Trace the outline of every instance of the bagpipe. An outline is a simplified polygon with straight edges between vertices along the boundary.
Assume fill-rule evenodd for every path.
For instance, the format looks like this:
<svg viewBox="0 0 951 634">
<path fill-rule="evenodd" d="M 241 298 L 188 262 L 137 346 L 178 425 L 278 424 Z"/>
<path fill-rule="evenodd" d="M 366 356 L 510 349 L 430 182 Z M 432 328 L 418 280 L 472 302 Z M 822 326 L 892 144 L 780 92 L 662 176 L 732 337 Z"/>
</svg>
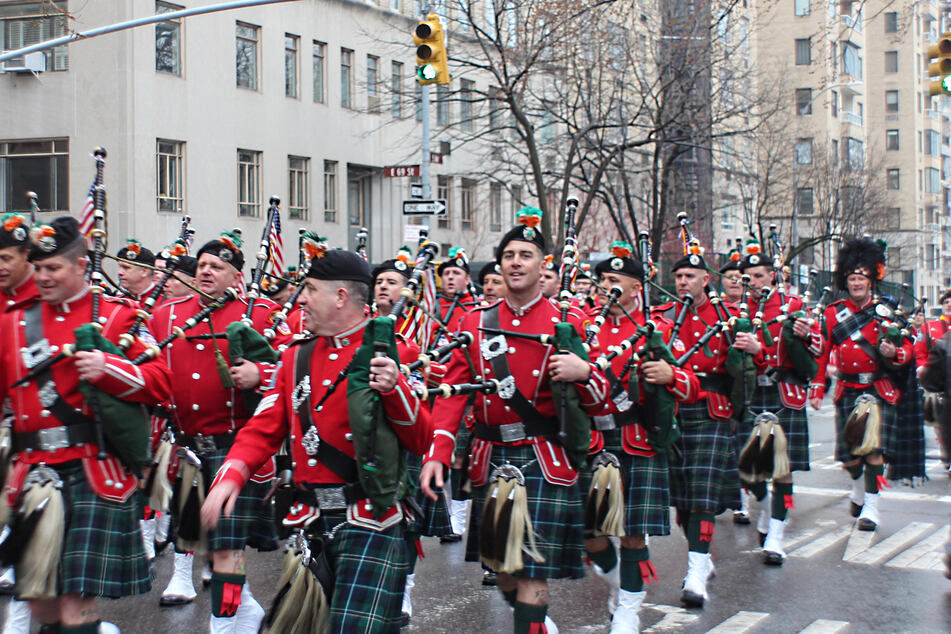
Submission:
<svg viewBox="0 0 951 634">
<path fill-rule="evenodd" d="M 298 280 L 291 282 L 297 286 L 279 311 L 273 315 L 273 322 L 264 332 L 265 338 L 272 339 L 280 325 L 287 321 L 289 313 L 292 311 L 305 287 L 306 272 L 311 262 L 315 259 L 322 258 L 328 249 L 327 239 L 322 237 L 315 233 L 301 229 L 299 233 L 298 252 Z"/>
</svg>

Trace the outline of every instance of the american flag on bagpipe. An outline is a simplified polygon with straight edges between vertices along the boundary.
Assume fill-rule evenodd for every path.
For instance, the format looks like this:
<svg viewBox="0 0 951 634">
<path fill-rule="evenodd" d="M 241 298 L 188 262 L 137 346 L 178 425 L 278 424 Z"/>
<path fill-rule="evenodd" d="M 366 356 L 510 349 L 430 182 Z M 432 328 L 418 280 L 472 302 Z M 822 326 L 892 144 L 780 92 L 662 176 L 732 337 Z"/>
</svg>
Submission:
<svg viewBox="0 0 951 634">
<path fill-rule="evenodd" d="M 273 221 L 271 226 L 269 236 L 270 252 L 270 264 L 271 268 L 270 273 L 279 277 L 283 277 L 284 273 L 284 250 L 280 217 L 279 208 L 274 211 Z"/>
<path fill-rule="evenodd" d="M 95 189 L 96 185 L 94 180 L 90 187 L 87 196 L 80 214 L 79 225 L 79 229 L 81 233 L 88 241 L 90 233 L 95 225 L 94 215 L 95 203 Z"/>
<path fill-rule="evenodd" d="M 401 334 L 409 340 L 416 342 L 422 351 L 428 349 L 433 335 L 435 324 L 429 316 L 435 313 L 438 305 L 437 300 L 436 276 L 434 268 L 430 267 L 424 274 L 424 281 L 421 288 L 421 297 L 419 301 L 422 311 L 416 305 L 412 307 L 401 329 Z M 420 266 L 423 255 L 421 250 L 416 261 L 416 266 Z"/>
</svg>

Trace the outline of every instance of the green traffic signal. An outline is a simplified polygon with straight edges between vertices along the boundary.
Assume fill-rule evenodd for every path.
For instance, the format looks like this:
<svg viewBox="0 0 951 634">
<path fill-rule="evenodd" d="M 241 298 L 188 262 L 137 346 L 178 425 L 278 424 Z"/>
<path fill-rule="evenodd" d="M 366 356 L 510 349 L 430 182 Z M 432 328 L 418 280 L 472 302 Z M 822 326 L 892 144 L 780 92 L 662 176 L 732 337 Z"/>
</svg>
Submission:
<svg viewBox="0 0 951 634">
<path fill-rule="evenodd" d="M 426 64 L 417 68 L 417 75 L 419 79 L 427 81 L 431 81 L 436 79 L 438 75 L 438 72 L 435 66 L 431 64 Z"/>
<path fill-rule="evenodd" d="M 945 93 L 951 94 L 951 75 L 946 75 L 941 80 L 941 87 Z"/>
</svg>

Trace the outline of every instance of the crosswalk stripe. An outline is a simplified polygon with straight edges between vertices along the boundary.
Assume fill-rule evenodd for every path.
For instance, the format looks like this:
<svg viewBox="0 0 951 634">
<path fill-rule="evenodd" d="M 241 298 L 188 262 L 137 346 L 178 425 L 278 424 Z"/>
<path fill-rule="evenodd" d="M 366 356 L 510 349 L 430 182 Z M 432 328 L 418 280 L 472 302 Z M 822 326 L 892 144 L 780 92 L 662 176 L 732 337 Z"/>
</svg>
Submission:
<svg viewBox="0 0 951 634">
<path fill-rule="evenodd" d="M 769 613 L 746 611 L 740 611 L 717 626 L 707 632 L 707 634 L 740 634 L 748 631 L 760 622 L 768 617 Z"/>
<path fill-rule="evenodd" d="M 932 552 L 937 552 L 946 539 L 947 531 L 942 528 L 934 533 L 926 539 L 899 554 L 884 565 L 891 567 L 910 567 L 918 560 Z"/>
<path fill-rule="evenodd" d="M 869 531 L 859 531 L 856 524 L 853 528 L 848 540 L 845 552 L 843 556 L 843 560 L 850 560 L 859 554 L 868 550 L 876 533 Z"/>
<path fill-rule="evenodd" d="M 835 634 L 843 631 L 849 626 L 849 622 L 838 621 L 832 620 L 820 619 L 815 621 L 805 628 L 798 634 Z"/>
<path fill-rule="evenodd" d="M 886 500 L 892 500 L 908 502 L 932 502 L 946 504 L 951 504 L 951 495 L 942 495 L 923 493 L 919 493 L 908 491 L 895 491 L 890 489 L 881 492 L 882 497 Z M 840 497 L 844 498 L 848 495 L 848 491 L 840 488 L 832 488 L 805 486 L 796 485 L 794 493 L 799 494 L 815 495 L 827 497 Z"/>
<path fill-rule="evenodd" d="M 689 612 L 684 608 L 662 604 L 653 604 L 644 602 L 643 608 L 650 608 L 662 612 L 665 616 L 652 626 L 644 630 L 645 633 L 669 631 L 682 631 L 685 625 L 692 623 L 699 620 L 699 616 Z"/>
<path fill-rule="evenodd" d="M 847 553 L 844 559 L 857 564 L 867 564 L 871 565 L 881 563 L 892 553 L 909 542 L 920 537 L 934 528 L 934 524 L 921 522 L 913 522 L 881 542 L 862 552 L 856 553 L 852 556 Z"/>
<path fill-rule="evenodd" d="M 796 557 L 809 558 L 822 551 L 848 536 L 852 530 L 850 526 L 842 526 L 836 530 L 806 544 L 789 553 L 789 556 Z"/>
<path fill-rule="evenodd" d="M 812 538 L 821 532 L 828 529 L 827 527 L 819 526 L 815 526 L 797 535 L 784 543 L 784 550 L 789 551 L 795 548 L 800 544 Z"/>
</svg>

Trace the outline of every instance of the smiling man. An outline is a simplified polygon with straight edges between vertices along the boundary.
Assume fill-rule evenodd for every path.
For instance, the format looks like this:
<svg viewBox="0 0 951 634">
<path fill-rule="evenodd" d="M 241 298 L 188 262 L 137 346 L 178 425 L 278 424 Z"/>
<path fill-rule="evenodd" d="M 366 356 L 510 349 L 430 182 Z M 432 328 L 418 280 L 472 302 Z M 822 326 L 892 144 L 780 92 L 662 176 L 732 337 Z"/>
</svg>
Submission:
<svg viewBox="0 0 951 634">
<path fill-rule="evenodd" d="M 151 267 L 155 265 L 156 257 L 152 251 L 142 246 L 140 242 L 129 238 L 126 245 L 118 251 L 117 255 L 120 259 L 118 263 L 118 275 L 121 286 L 135 297 L 141 307 L 155 286 L 155 274 Z"/>
<path fill-rule="evenodd" d="M 33 279 L 34 269 L 33 265 L 29 260 L 29 227 L 24 216 L 12 212 L 3 216 L 0 228 L 0 297 L 3 301 L 1 310 L 6 312 L 27 306 L 36 301 L 39 295 Z"/>
</svg>

